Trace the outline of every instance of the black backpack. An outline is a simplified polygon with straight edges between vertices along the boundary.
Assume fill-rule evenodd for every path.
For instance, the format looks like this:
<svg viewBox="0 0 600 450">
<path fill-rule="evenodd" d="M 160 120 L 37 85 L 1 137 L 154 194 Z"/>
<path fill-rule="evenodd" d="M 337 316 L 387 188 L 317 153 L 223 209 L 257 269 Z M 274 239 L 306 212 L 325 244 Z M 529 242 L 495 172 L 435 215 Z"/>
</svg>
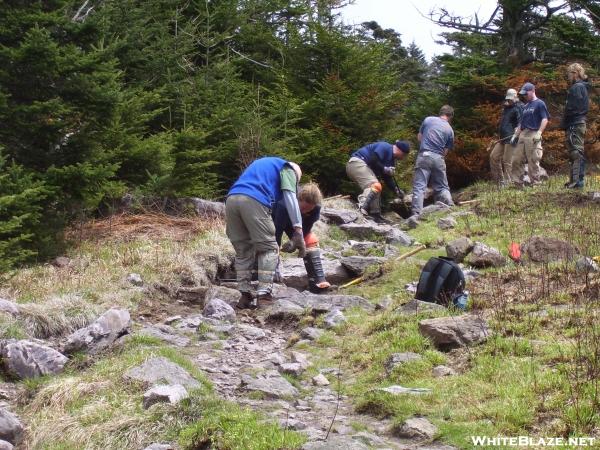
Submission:
<svg viewBox="0 0 600 450">
<path fill-rule="evenodd" d="M 418 300 L 446 305 L 452 304 L 454 298 L 463 292 L 465 285 L 465 280 L 463 272 L 456 262 L 452 258 L 442 257 L 433 257 L 428 260 L 421 273 L 415 297 Z"/>
</svg>

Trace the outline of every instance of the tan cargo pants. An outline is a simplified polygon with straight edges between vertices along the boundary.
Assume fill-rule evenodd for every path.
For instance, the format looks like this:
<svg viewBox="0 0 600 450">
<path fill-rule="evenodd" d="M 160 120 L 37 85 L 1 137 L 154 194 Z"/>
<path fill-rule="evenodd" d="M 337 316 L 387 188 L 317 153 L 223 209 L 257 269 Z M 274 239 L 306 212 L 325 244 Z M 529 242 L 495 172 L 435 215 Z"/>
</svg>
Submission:
<svg viewBox="0 0 600 450">
<path fill-rule="evenodd" d="M 542 141 L 534 141 L 534 137 L 537 132 L 533 130 L 524 130 L 520 133 L 517 146 L 514 152 L 512 163 L 512 169 L 511 173 L 512 181 L 516 184 L 522 184 L 522 180 L 524 173 L 524 164 L 527 163 L 530 180 L 533 185 L 541 184 L 540 173 L 541 168 L 540 164 L 543 154 Z"/>
<path fill-rule="evenodd" d="M 351 157 L 346 166 L 346 171 L 349 178 L 358 184 L 363 191 L 358 197 L 359 206 L 363 204 L 368 194 L 370 193 L 372 185 L 379 182 L 374 173 L 362 159 L 354 157 Z M 380 199 L 381 195 L 378 192 L 370 203 L 369 212 L 373 214 L 377 214 L 381 212 Z"/>
<path fill-rule="evenodd" d="M 278 246 L 275 236 L 275 227 L 271 215 L 271 210 L 252 198 L 245 195 L 232 195 L 226 199 L 226 233 L 236 252 L 235 265 L 238 288 L 241 292 L 251 292 L 251 280 L 255 257 L 258 263 L 258 293 L 270 293 L 272 289 L 273 279 L 277 264 L 278 256 Z"/>
</svg>

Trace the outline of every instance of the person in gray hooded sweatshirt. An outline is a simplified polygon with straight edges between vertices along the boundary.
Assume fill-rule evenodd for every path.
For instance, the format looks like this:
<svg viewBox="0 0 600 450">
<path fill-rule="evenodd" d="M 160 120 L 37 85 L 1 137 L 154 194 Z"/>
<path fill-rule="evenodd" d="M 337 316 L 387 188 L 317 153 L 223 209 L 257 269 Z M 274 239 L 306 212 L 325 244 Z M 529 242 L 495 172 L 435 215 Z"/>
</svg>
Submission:
<svg viewBox="0 0 600 450">
<path fill-rule="evenodd" d="M 579 63 L 575 63 L 568 66 L 567 75 L 569 81 L 571 85 L 568 91 L 562 126 L 565 130 L 566 144 L 567 151 L 569 152 L 570 166 L 570 177 L 565 187 L 573 189 L 584 187 L 585 164 L 584 141 L 586 129 L 586 121 L 589 108 L 589 97 L 588 93 L 589 87 L 584 69 Z"/>
</svg>

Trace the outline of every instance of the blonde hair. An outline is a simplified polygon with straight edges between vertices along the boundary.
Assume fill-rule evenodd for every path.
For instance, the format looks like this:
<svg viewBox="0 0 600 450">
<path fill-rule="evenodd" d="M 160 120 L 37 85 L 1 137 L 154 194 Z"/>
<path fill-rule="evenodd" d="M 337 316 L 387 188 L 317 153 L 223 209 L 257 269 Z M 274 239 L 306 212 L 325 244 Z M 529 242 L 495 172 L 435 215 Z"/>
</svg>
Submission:
<svg viewBox="0 0 600 450">
<path fill-rule="evenodd" d="M 310 204 L 318 206 L 322 205 L 323 196 L 318 185 L 312 181 L 301 186 L 300 187 L 298 195 L 298 200 L 302 200 Z"/>
<path fill-rule="evenodd" d="M 585 74 L 585 70 L 583 66 L 581 64 L 577 63 L 572 63 L 574 64 L 570 64 L 567 68 L 568 72 L 572 72 L 577 73 L 579 78 L 583 80 L 585 80 L 589 77 Z"/>
</svg>

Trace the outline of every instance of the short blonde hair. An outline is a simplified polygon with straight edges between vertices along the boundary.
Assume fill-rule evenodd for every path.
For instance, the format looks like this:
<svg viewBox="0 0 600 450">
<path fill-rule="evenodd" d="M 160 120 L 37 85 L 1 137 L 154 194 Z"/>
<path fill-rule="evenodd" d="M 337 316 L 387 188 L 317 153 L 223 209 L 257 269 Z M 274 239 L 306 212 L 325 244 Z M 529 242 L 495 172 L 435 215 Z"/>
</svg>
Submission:
<svg viewBox="0 0 600 450">
<path fill-rule="evenodd" d="M 585 70 L 583 66 L 581 64 L 577 63 L 572 63 L 574 64 L 570 64 L 567 68 L 568 72 L 572 72 L 577 73 L 579 78 L 583 80 L 585 80 L 589 77 L 585 74 Z"/>
<path fill-rule="evenodd" d="M 313 205 L 320 206 L 323 200 L 323 196 L 318 185 L 312 181 L 301 186 L 300 187 L 298 195 L 298 199 L 306 202 Z"/>
</svg>

